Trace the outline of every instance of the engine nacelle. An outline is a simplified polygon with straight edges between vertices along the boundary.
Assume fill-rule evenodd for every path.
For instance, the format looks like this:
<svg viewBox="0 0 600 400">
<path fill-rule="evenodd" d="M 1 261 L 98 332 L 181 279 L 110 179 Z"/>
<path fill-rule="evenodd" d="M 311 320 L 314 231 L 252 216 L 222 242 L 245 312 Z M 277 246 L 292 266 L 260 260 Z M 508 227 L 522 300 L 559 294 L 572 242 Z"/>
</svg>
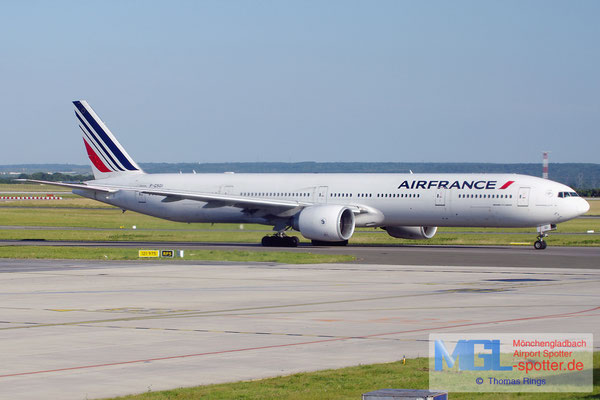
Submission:
<svg viewBox="0 0 600 400">
<path fill-rule="evenodd" d="M 348 240 L 354 232 L 355 226 L 355 219 L 353 211 L 347 207 L 340 205 L 315 205 L 303 209 L 294 219 L 293 227 L 301 233 L 307 239 L 332 242 L 338 242 Z"/>
<path fill-rule="evenodd" d="M 435 235 L 437 231 L 437 227 L 409 226 L 389 226 L 384 228 L 390 236 L 397 238 L 406 239 L 431 239 Z"/>
</svg>

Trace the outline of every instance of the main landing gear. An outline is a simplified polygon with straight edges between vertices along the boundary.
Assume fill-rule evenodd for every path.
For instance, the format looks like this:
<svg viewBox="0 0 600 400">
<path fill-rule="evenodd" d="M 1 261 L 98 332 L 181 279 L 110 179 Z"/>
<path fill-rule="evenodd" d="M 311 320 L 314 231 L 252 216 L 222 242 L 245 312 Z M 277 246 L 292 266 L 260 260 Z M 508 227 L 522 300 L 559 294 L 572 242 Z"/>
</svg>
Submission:
<svg viewBox="0 0 600 400">
<path fill-rule="evenodd" d="M 299 241 L 298 237 L 294 236 L 288 236 L 281 232 L 271 236 L 264 236 L 261 241 L 262 246 L 267 247 L 296 247 L 299 245 Z"/>
<path fill-rule="evenodd" d="M 557 228 L 556 224 L 549 224 L 551 225 L 546 225 L 540 226 L 537 228 L 538 234 L 537 239 L 534 244 L 534 248 L 537 250 L 541 250 L 546 249 L 547 245 L 546 241 L 544 239 L 549 236 L 546 232 L 554 230 Z"/>
</svg>

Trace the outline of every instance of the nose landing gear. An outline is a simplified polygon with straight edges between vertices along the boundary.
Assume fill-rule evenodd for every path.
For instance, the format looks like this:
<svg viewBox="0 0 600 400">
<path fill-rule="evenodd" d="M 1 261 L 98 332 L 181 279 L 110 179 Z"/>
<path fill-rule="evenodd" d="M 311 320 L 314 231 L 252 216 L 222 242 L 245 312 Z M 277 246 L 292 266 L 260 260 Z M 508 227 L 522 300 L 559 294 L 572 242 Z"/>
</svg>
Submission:
<svg viewBox="0 0 600 400">
<path fill-rule="evenodd" d="M 545 232 L 553 231 L 551 230 L 556 230 L 557 228 L 556 224 L 550 224 L 548 225 L 544 225 L 537 228 L 538 233 L 537 239 L 534 244 L 534 248 L 537 250 L 541 250 L 546 249 L 547 245 L 547 244 L 544 239 L 545 238 L 549 235 Z"/>
<path fill-rule="evenodd" d="M 546 249 L 547 245 L 548 244 L 544 241 L 544 237 L 546 237 L 549 235 L 545 234 L 542 236 L 543 235 L 538 236 L 538 240 L 534 243 L 534 248 L 537 250 Z"/>
</svg>

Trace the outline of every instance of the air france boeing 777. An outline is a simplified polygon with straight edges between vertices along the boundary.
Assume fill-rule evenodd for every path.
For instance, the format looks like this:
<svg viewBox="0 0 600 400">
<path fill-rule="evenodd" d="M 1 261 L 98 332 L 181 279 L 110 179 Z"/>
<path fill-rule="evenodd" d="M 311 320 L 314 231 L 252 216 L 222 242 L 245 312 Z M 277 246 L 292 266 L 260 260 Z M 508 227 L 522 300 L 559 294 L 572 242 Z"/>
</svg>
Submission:
<svg viewBox="0 0 600 400">
<path fill-rule="evenodd" d="M 74 101 L 76 116 L 95 179 L 78 184 L 34 181 L 72 188 L 73 193 L 129 210 L 169 220 L 182 222 L 255 223 L 273 226 L 274 235 L 263 237 L 262 244 L 266 246 L 298 246 L 298 237 L 284 235 L 287 230 L 294 229 L 315 244 L 346 244 L 353 234 L 356 227 L 380 227 L 393 237 L 409 239 L 431 239 L 439 227 L 538 227 L 538 236 L 534 246 L 537 250 L 546 248 L 545 236 L 558 224 L 588 212 L 589 204 L 572 189 L 562 184 L 545 179 L 517 174 L 201 174 L 147 174 L 137 165 L 86 101 Z"/>
</svg>

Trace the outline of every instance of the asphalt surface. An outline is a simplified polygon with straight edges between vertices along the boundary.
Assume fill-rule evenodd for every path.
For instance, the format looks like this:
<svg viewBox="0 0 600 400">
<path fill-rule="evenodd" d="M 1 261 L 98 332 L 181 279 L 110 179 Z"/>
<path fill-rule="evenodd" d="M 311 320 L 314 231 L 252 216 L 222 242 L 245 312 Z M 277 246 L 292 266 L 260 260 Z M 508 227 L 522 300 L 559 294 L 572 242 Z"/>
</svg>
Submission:
<svg viewBox="0 0 600 400">
<path fill-rule="evenodd" d="M 596 269 L 555 268 L 474 267 L 462 265 L 411 265 L 411 253 L 423 256 L 443 250 L 440 256 L 455 260 L 471 253 L 500 260 L 520 249 L 481 249 L 391 248 L 397 256 L 396 265 L 337 264 L 287 265 L 268 263 L 191 263 L 38 260 L 0 260 L 0 335 L 2 346 L 0 369 L 0 398 L 19 400 L 38 399 L 92 399 L 205 384 L 255 379 L 332 368 L 397 360 L 428 355 L 429 333 L 510 333 L 519 338 L 522 333 L 567 332 L 600 334 L 600 272 Z M 340 248 L 315 250 L 340 252 Z M 386 251 L 379 247 L 374 252 Z"/>
<path fill-rule="evenodd" d="M 126 247 L 142 249 L 167 249 L 186 250 L 195 249 L 218 250 L 275 251 L 308 252 L 319 254 L 349 254 L 357 257 L 357 264 L 406 265 L 482 266 L 533 268 L 600 268 L 600 247 L 549 247 L 544 250 L 536 250 L 531 246 L 513 246 L 509 247 L 495 246 L 415 246 L 408 245 L 344 246 L 323 247 L 307 245 L 301 245 L 297 248 L 271 248 L 263 247 L 257 244 L 205 243 L 173 242 L 116 242 L 110 241 L 102 242 L 80 241 L 42 241 L 36 240 L 16 241 L 0 241 L 0 246 L 77 246 L 100 247 Z"/>
</svg>

